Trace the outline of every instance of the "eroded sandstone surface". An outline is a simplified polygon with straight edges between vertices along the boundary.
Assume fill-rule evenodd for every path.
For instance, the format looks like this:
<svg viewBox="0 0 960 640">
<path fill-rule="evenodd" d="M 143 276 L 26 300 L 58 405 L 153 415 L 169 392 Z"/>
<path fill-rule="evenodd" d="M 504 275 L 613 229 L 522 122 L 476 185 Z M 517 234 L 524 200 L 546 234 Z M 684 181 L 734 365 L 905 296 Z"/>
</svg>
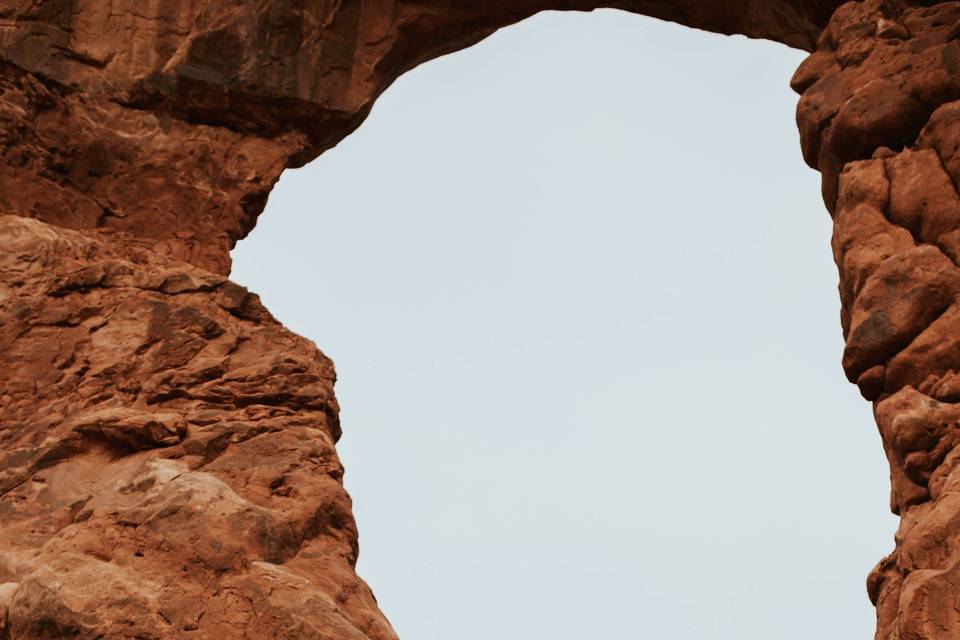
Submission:
<svg viewBox="0 0 960 640">
<path fill-rule="evenodd" d="M 869 2 L 845 4 L 837 11 L 819 39 L 817 50 L 794 76 L 794 87 L 803 92 L 797 111 L 805 159 L 822 172 L 824 199 L 834 218 L 833 252 L 840 272 L 841 320 L 846 342 L 842 363 L 849 379 L 872 401 L 891 470 L 891 509 L 902 517 L 894 552 L 878 564 L 868 579 L 868 592 L 878 612 L 877 638 L 950 638 L 960 636 L 960 554 L 959 450 L 960 422 L 960 200 L 957 189 L 960 174 L 960 2 L 916 6 Z"/>
<path fill-rule="evenodd" d="M 395 634 L 354 569 L 359 543 L 334 444 L 340 435 L 332 364 L 315 346 L 279 325 L 252 294 L 229 281 L 229 249 L 252 229 L 280 172 L 316 157 L 361 124 L 376 97 L 399 75 L 423 61 L 466 46 L 541 9 L 620 8 L 711 30 L 772 39 L 813 52 L 793 77 L 803 156 L 823 174 L 823 197 L 834 222 L 833 248 L 840 275 L 845 372 L 873 407 L 891 470 L 891 507 L 902 519 L 895 550 L 870 574 L 866 590 L 878 609 L 877 639 L 960 638 L 960 203 L 960 2 L 762 0 L 509 0 L 501 2 L 364 0 L 140 3 L 127 0 L 0 0 L 0 515 L 0 638 L 260 638 L 391 639 Z"/>
<path fill-rule="evenodd" d="M 18 216 L 0 216 L 0 290 L 3 429 L 0 433 L 0 579 L 9 589 L 4 603 L 7 638 L 109 637 L 136 638 L 178 637 L 189 630 L 210 638 L 255 637 L 392 638 L 392 632 L 378 612 L 370 590 L 354 575 L 356 532 L 334 445 L 339 433 L 332 364 L 312 344 L 280 327 L 253 295 L 219 275 L 136 248 Z"/>
</svg>

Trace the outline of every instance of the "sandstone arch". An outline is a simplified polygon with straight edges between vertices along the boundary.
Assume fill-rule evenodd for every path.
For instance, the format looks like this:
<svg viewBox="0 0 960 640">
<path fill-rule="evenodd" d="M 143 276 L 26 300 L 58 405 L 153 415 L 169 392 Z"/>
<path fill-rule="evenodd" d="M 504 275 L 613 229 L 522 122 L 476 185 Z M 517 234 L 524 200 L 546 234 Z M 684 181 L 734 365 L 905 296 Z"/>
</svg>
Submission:
<svg viewBox="0 0 960 640">
<path fill-rule="evenodd" d="M 0 135 L 5 147 L 0 173 L 0 360 L 7 375 L 0 384 L 0 584 L 4 631 L 10 637 L 174 637 L 186 630 L 203 637 L 394 638 L 366 586 L 355 575 L 356 533 L 333 444 L 339 434 L 331 364 L 315 347 L 276 324 L 255 297 L 227 280 L 230 246 L 249 232 L 281 170 L 312 159 L 360 124 L 374 99 L 398 74 L 425 60 L 473 43 L 499 28 L 546 8 L 573 9 L 614 6 L 706 29 L 774 39 L 814 51 L 793 77 L 804 158 L 823 173 L 824 199 L 834 219 L 834 253 L 840 270 L 845 372 L 874 407 L 891 468 L 892 508 L 903 517 L 896 550 L 871 573 L 867 590 L 878 608 L 878 638 L 948 638 L 960 631 L 956 581 L 958 424 L 960 203 L 957 193 L 960 108 L 960 4 L 869 0 L 849 3 L 779 0 L 589 2 L 522 0 L 501 3 L 457 2 L 189 3 L 104 5 L 81 0 L 0 5 Z"/>
</svg>

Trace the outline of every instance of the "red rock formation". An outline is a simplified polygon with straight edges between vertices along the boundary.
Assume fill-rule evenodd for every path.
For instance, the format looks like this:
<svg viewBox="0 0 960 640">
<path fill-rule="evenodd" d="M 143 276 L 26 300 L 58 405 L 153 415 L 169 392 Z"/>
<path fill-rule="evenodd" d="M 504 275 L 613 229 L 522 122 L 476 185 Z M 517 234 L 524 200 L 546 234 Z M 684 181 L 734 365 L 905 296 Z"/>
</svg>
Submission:
<svg viewBox="0 0 960 640">
<path fill-rule="evenodd" d="M 960 636 L 960 610 L 955 606 L 960 592 L 960 504 L 957 499 L 960 428 L 960 267 L 960 198 L 956 189 L 960 181 L 960 3 L 948 2 L 923 6 L 877 1 L 845 4 L 835 13 L 819 39 L 817 49 L 794 76 L 794 88 L 803 92 L 797 111 L 805 159 L 823 174 L 824 198 L 834 217 L 833 251 L 840 273 L 843 328 L 846 342 L 842 366 L 873 406 L 891 469 L 891 508 L 902 517 L 895 550 L 872 571 L 867 587 L 878 612 L 877 638 L 950 638 Z"/>
<path fill-rule="evenodd" d="M 283 329 L 247 291 L 228 281 L 230 248 L 252 228 L 272 186 L 285 168 L 302 164 L 335 144 L 362 122 L 374 100 L 398 75 L 425 60 L 474 43 L 501 27 L 546 8 L 577 9 L 613 6 L 715 31 L 765 37 L 814 51 L 793 78 L 804 158 L 823 173 L 824 197 L 835 223 L 833 247 L 840 274 L 845 370 L 874 408 L 891 468 L 892 508 L 903 517 L 896 550 L 871 573 L 867 588 L 878 609 L 878 639 L 959 637 L 960 509 L 953 486 L 960 484 L 960 286 L 960 2 L 795 0 L 686 0 L 330 1 L 107 3 L 85 0 L 0 1 L 0 368 L 0 638 L 236 637 L 386 639 L 396 637 L 356 573 L 357 537 L 334 446 L 339 433 L 332 364 L 311 344 Z"/>
<path fill-rule="evenodd" d="M 0 0 L 0 133 L 5 158 L 0 168 L 0 209 L 73 229 L 98 229 L 170 256 L 225 275 L 229 270 L 229 249 L 250 231 L 282 169 L 303 164 L 342 139 L 364 119 L 376 97 L 401 73 L 428 59 L 474 43 L 499 28 L 546 8 L 587 8 L 610 4 L 714 30 L 772 37 L 809 49 L 835 1 L 793 0 L 738 0 L 718 3 L 689 0 L 602 3 L 595 0 L 514 0 L 510 2 L 282 1 L 235 4 L 226 2 L 164 2 L 148 8 L 129 0 L 108 4 L 95 0 Z"/>
</svg>

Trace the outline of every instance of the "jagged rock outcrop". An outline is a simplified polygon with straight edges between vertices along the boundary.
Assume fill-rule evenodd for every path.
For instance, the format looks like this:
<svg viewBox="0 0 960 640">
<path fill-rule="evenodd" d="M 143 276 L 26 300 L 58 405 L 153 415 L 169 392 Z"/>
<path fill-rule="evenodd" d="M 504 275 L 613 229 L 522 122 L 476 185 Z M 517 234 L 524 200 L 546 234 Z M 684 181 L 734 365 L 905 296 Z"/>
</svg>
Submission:
<svg viewBox="0 0 960 640">
<path fill-rule="evenodd" d="M 334 445 L 339 435 L 332 364 L 310 343 L 282 328 L 250 293 L 228 280 L 230 247 L 251 230 L 279 173 L 321 154 L 360 124 L 378 95 L 400 74 L 425 60 L 464 47 L 539 10 L 615 7 L 716 31 L 769 38 L 812 51 L 791 82 L 801 96 L 797 113 L 803 157 L 823 174 L 823 195 L 834 222 L 833 248 L 840 275 L 845 372 L 872 403 L 891 469 L 891 507 L 902 519 L 895 550 L 869 575 L 868 592 L 878 609 L 877 639 L 952 638 L 960 635 L 960 395 L 960 2 L 793 0 L 509 0 L 504 2 L 368 0 L 140 3 L 81 0 L 0 1 L 0 450 L 0 638 L 338 638 L 387 640 L 396 636 L 356 574 L 357 536 Z"/>
<path fill-rule="evenodd" d="M 0 436 L 0 580 L 10 593 L 4 606 L 9 638 L 164 638 L 195 630 L 202 637 L 393 638 L 368 589 L 353 573 L 357 553 L 356 532 L 334 445 L 339 435 L 332 364 L 312 344 L 280 327 L 250 293 L 223 277 L 145 250 L 18 216 L 0 216 L 0 369 L 6 372 L 2 385 L 3 427 Z"/>
<path fill-rule="evenodd" d="M 891 470 L 891 508 L 902 517 L 894 552 L 877 565 L 868 580 L 868 592 L 878 612 L 877 639 L 960 637 L 960 612 L 955 605 L 960 594 L 960 492 L 960 312 L 960 200 L 957 189 L 960 176 L 960 2 L 911 4 L 869 1 L 844 5 L 836 12 L 819 39 L 817 50 L 799 69 L 792 84 L 802 95 L 797 112 L 805 159 L 823 174 L 823 196 L 834 217 L 833 251 L 840 272 L 841 320 L 846 342 L 842 363 L 849 379 L 872 401 Z"/>
</svg>

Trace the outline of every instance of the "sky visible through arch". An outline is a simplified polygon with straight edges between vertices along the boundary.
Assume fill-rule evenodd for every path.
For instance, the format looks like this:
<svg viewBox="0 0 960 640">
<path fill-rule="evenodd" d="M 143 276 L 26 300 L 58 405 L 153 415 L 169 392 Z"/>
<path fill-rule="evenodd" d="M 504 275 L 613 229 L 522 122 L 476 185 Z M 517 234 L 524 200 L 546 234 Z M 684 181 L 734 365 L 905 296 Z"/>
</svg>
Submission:
<svg viewBox="0 0 960 640">
<path fill-rule="evenodd" d="M 336 362 L 344 434 L 339 447 L 360 531 L 359 573 L 372 585 L 382 608 L 404 640 L 650 638 L 747 640 L 873 637 L 873 612 L 864 588 L 866 573 L 891 548 L 896 521 L 888 512 L 888 470 L 868 405 L 842 376 L 837 274 L 830 253 L 830 221 L 820 199 L 818 175 L 802 163 L 788 79 L 804 54 L 772 43 L 707 34 L 625 13 L 601 11 L 588 14 L 545 13 L 500 32 L 470 49 L 428 63 L 403 76 L 382 96 L 362 128 L 305 168 L 284 174 L 254 232 L 235 249 L 233 278 L 257 293 L 281 322 L 317 343 Z"/>
</svg>

